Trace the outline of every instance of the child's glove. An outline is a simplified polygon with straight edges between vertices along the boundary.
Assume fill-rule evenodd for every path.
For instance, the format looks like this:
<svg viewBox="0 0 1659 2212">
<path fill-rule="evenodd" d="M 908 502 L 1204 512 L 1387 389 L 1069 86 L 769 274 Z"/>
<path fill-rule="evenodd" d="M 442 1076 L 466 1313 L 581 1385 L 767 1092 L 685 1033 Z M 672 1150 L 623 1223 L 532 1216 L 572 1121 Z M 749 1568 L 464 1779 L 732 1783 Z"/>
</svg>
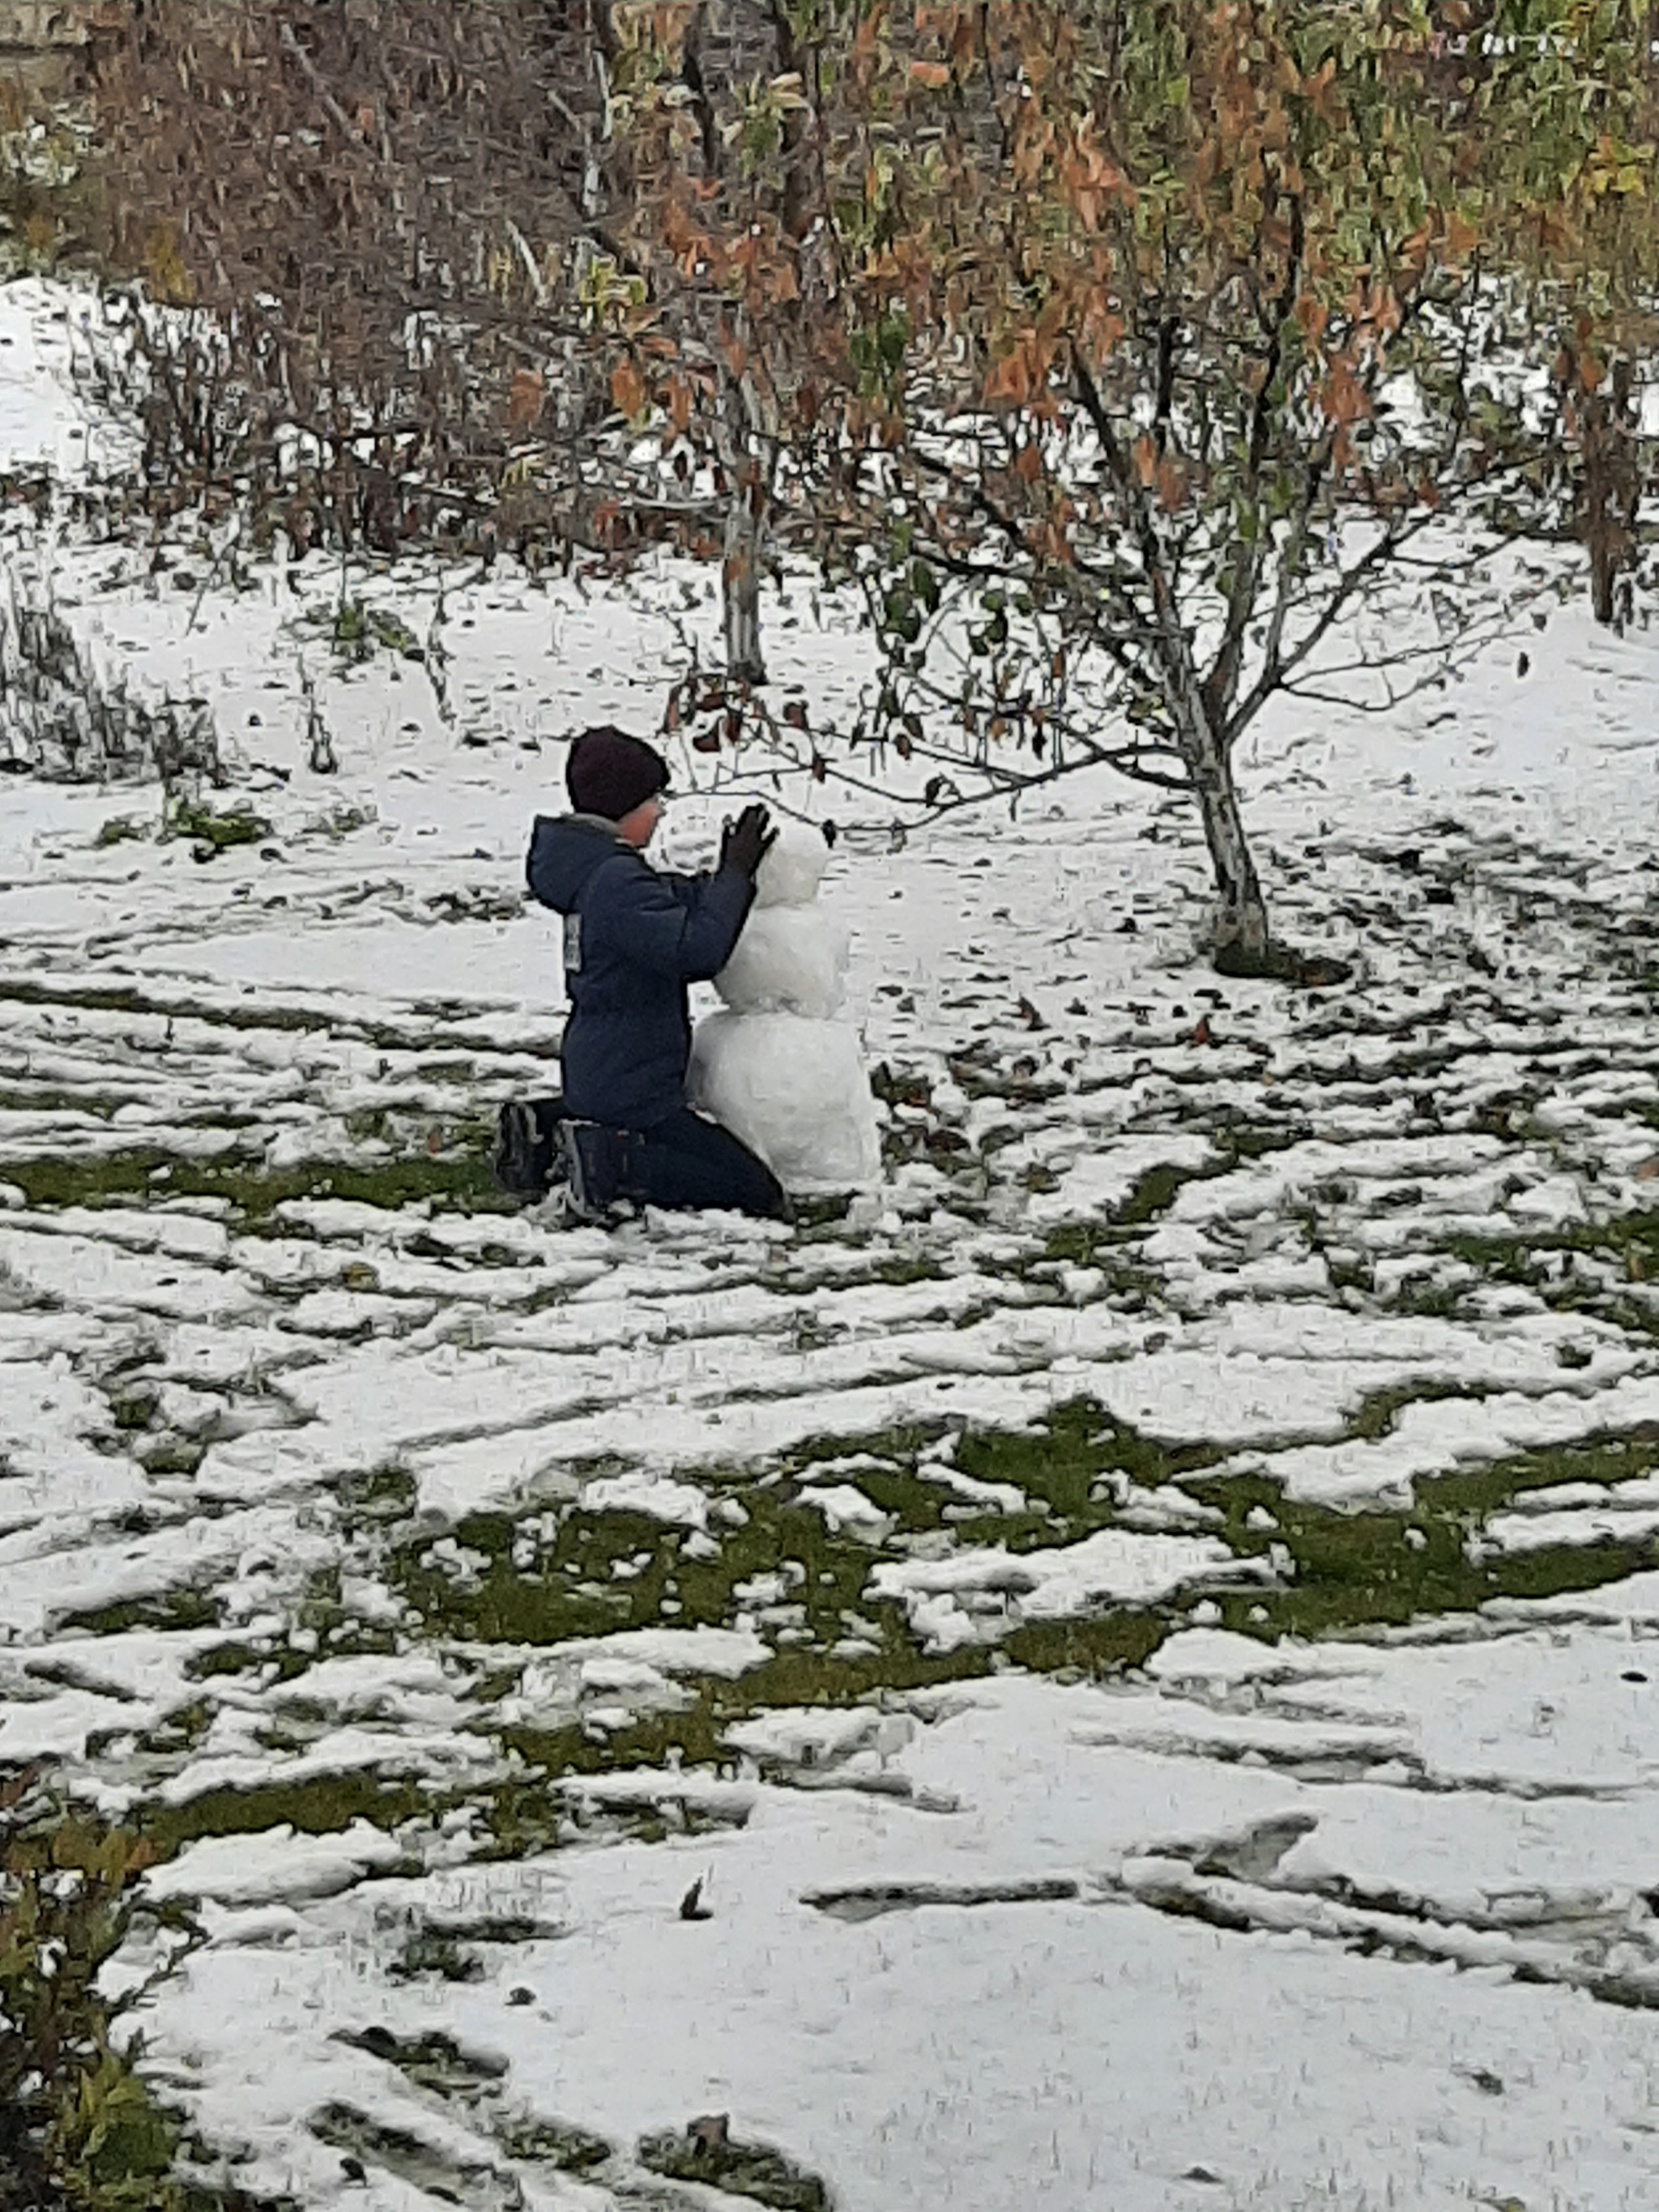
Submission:
<svg viewBox="0 0 1659 2212">
<path fill-rule="evenodd" d="M 769 827 L 769 811 L 763 805 L 756 802 L 744 808 L 735 823 L 728 822 L 725 826 L 720 855 L 720 867 L 736 869 L 752 880 L 764 855 L 776 841 L 778 832 Z"/>
</svg>

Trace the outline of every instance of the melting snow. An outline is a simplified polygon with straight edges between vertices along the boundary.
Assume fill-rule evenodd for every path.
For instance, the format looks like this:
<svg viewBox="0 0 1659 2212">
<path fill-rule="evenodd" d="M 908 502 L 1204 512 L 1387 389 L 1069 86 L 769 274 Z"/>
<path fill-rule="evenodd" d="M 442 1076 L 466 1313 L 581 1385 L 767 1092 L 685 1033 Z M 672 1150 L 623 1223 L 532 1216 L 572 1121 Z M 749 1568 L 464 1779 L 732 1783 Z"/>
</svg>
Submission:
<svg viewBox="0 0 1659 2212">
<path fill-rule="evenodd" d="M 1208 892 L 1193 825 L 1144 792 L 1084 778 L 1018 817 L 957 817 L 898 849 L 879 819 L 843 821 L 822 902 L 851 940 L 848 1003 L 888 1093 L 884 1188 L 817 1229 L 647 1218 L 609 1232 L 450 1204 L 498 1101 L 551 1085 L 562 1011 L 556 935 L 518 896 L 528 821 L 558 799 L 561 735 L 592 720 L 654 726 L 685 629 L 713 635 L 711 578 L 665 563 L 616 595 L 575 579 L 450 580 L 450 714 L 410 665 L 329 663 L 334 562 L 258 569 L 240 599 L 167 592 L 139 568 L 84 592 L 66 554 L 64 605 L 105 665 L 211 699 L 239 798 L 271 831 L 205 864 L 159 829 L 158 798 L 8 779 L 0 860 L 0 1759 L 62 1760 L 69 1787 L 111 1814 L 166 1815 L 182 1847 L 145 1878 L 151 1899 L 198 1899 L 203 1942 L 145 2008 L 146 2039 L 243 2185 L 325 2205 L 349 2193 L 326 2114 L 353 2107 L 463 2202 L 600 2207 L 638 2201 L 635 2138 L 713 2110 L 828 2178 L 843 2209 L 1451 2205 L 1627 2212 L 1652 2200 L 1659 1686 L 1656 1477 L 1638 1462 L 1471 1504 L 1436 1571 L 1460 1591 L 1389 1630 L 1358 1617 L 1270 1642 L 1204 1624 L 1303 1599 L 1284 1523 L 1311 1510 L 1430 1515 L 1436 1480 L 1659 1423 L 1658 1294 L 1645 1278 L 1658 1058 L 1650 983 L 1654 642 L 1557 612 L 1526 676 L 1497 653 L 1432 714 L 1281 708 L 1248 748 L 1245 798 L 1285 933 L 1357 963 L 1352 985 L 1305 994 L 1217 979 L 1190 959 Z M 58 295 L 9 289 L 0 448 L 71 464 L 106 434 L 68 392 Z M 860 680 L 858 641 L 772 602 L 777 673 L 830 723 Z M 1077 1650 L 1109 1613 L 1164 1637 L 1145 1664 L 1100 1681 L 1020 1670 L 1018 1654 Z M 526 2119 L 596 2129 L 613 2151 L 583 2182 L 513 2153 Z M 1125 1453 L 1080 1505 L 1054 1414 L 1085 1399 Z M 674 819 L 678 858 L 696 860 L 728 805 L 771 785 L 747 767 Z M 465 2092 L 415 2082 L 396 2056 L 438 2037 Z M 303 673 L 336 734 L 338 775 L 308 767 Z M 424 2203 L 409 2177 L 371 2159 L 364 2205 Z M 1210 1499 L 1242 1480 L 1276 1493 L 1232 1523 Z M 1408 1568 L 1430 1536 L 1405 1524 L 1384 1564 Z"/>
</svg>

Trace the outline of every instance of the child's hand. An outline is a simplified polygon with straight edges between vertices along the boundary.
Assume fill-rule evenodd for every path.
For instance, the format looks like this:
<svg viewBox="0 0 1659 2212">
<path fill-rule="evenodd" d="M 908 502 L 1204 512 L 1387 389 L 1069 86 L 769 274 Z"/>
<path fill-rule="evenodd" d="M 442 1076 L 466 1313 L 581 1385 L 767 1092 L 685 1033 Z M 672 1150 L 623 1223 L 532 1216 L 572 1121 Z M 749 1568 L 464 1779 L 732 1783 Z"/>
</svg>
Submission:
<svg viewBox="0 0 1659 2212">
<path fill-rule="evenodd" d="M 756 802 L 744 808 L 734 823 L 728 821 L 725 827 L 720 850 L 720 866 L 736 868 L 752 880 L 767 851 L 776 841 L 778 832 L 769 827 L 769 811 L 763 805 Z"/>
</svg>

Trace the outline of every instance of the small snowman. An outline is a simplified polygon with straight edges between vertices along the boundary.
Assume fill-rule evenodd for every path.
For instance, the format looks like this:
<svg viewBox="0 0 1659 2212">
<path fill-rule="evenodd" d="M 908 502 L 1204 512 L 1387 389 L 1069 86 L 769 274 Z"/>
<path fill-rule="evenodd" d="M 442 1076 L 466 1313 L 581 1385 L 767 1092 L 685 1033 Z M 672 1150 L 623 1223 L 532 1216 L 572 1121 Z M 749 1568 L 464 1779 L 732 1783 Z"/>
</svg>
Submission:
<svg viewBox="0 0 1659 2212">
<path fill-rule="evenodd" d="M 695 1032 L 688 1080 L 690 1102 L 710 1114 L 757 1152 L 791 1194 L 824 1194 L 867 1188 L 879 1181 L 881 1161 L 877 1115 L 856 1027 L 845 1009 L 846 932 L 828 919 L 816 900 L 828 860 L 827 845 L 811 834 L 787 830 L 763 858 L 757 874 L 755 902 L 731 960 L 713 980 L 724 1007 L 703 1018 Z"/>
</svg>

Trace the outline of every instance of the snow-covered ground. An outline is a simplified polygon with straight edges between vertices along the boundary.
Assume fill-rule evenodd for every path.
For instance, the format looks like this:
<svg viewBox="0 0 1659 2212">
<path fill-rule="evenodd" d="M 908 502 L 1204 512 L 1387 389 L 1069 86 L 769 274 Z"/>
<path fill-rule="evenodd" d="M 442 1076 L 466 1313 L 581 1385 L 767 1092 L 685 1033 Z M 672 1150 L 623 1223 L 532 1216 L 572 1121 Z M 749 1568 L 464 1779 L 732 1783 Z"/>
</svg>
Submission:
<svg viewBox="0 0 1659 2212">
<path fill-rule="evenodd" d="M 0 1760 L 61 1759 L 76 1790 L 157 1836 L 156 1895 L 198 1900 L 202 1940 L 147 2011 L 151 2061 L 243 2183 L 318 2206 L 732 2204 L 702 2179 L 649 2181 L 635 2146 L 711 2112 L 822 2179 L 845 2210 L 1498 2206 L 1601 2212 L 1659 2203 L 1659 1263 L 1654 634 L 1612 639 L 1570 607 L 1455 687 L 1388 718 L 1286 708 L 1250 749 L 1246 798 L 1285 933 L 1357 965 L 1324 992 L 1223 982 L 1190 958 L 1205 895 L 1202 854 L 1182 811 L 1118 782 L 1080 782 L 1024 816 L 960 817 L 896 850 L 867 801 L 817 797 L 847 822 L 823 896 L 854 934 L 854 985 L 889 1115 L 884 1191 L 793 1231 L 690 1218 L 570 1231 L 494 1200 L 481 1152 L 495 1103 L 551 1080 L 561 1013 L 555 931 L 520 895 L 529 821 L 559 805 L 562 738 L 590 720 L 654 727 L 685 627 L 713 635 L 708 577 L 668 568 L 623 595 L 595 580 L 449 579 L 445 695 L 392 646 L 349 663 L 331 648 L 338 569 L 256 568 L 240 594 L 210 580 L 213 545 L 163 574 L 112 550 L 62 557 L 56 599 L 103 669 L 211 702 L 254 840 L 201 860 L 155 795 L 6 779 L 0 834 Z M 768 611 L 776 673 L 828 720 L 860 678 L 857 641 L 816 624 L 807 599 Z M 0 429 L 63 447 L 76 424 L 34 301 L 22 377 L 0 357 Z M 428 635 L 430 582 L 354 577 L 349 592 Z M 670 841 L 695 854 L 720 807 L 688 799 Z M 338 769 L 313 769 L 303 684 L 325 713 Z"/>
</svg>

